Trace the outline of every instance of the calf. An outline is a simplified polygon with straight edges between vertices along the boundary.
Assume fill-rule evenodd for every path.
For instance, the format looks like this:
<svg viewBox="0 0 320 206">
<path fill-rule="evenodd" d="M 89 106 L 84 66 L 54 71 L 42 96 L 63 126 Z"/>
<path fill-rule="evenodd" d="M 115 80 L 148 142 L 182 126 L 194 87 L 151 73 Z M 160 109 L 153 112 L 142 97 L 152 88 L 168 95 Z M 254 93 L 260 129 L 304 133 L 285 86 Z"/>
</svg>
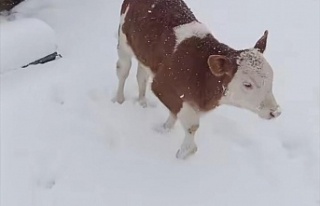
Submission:
<svg viewBox="0 0 320 206">
<path fill-rule="evenodd" d="M 118 34 L 118 44 L 117 48 L 119 58 L 117 62 L 117 75 L 119 80 L 117 94 L 113 100 L 121 104 L 124 100 L 124 87 L 131 65 L 131 59 L 133 55 L 138 61 L 137 78 L 139 89 L 139 101 L 141 105 L 146 106 L 145 92 L 148 78 L 151 74 L 153 81 L 151 87 L 152 91 L 169 110 L 170 114 L 163 126 L 165 130 L 173 127 L 178 118 L 185 131 L 185 138 L 176 155 L 178 159 L 183 159 L 196 152 L 197 147 L 193 139 L 199 126 L 200 115 L 213 109 L 222 104 L 248 109 L 265 119 L 272 119 L 278 117 L 281 112 L 272 92 L 273 72 L 271 67 L 263 56 L 266 47 L 268 32 L 266 31 L 252 49 L 236 50 L 218 41 L 211 33 L 204 24 L 198 21 L 192 12 L 182 0 L 124 0 L 121 11 L 121 19 Z"/>
</svg>

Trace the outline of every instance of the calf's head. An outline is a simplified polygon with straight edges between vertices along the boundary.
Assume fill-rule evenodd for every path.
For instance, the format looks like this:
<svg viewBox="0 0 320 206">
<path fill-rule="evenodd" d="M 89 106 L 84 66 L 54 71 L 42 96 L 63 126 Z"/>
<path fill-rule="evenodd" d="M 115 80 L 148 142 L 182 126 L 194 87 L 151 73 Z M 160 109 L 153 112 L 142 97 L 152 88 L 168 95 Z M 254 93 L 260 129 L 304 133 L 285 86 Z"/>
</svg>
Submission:
<svg viewBox="0 0 320 206">
<path fill-rule="evenodd" d="M 232 57 L 217 55 L 213 55 L 209 57 L 208 62 L 210 68 L 213 74 L 217 76 L 226 75 L 230 74 L 232 67 L 236 67 L 237 69 L 231 81 L 228 85 L 225 93 L 220 102 L 222 104 L 227 104 L 250 110 L 257 114 L 262 118 L 267 119 L 272 119 L 277 117 L 281 114 L 281 110 L 275 99 L 272 89 L 273 79 L 273 71 L 270 65 L 263 56 L 263 53 L 266 47 L 268 32 L 266 31 L 263 36 L 259 39 L 254 48 L 240 51 Z"/>
</svg>

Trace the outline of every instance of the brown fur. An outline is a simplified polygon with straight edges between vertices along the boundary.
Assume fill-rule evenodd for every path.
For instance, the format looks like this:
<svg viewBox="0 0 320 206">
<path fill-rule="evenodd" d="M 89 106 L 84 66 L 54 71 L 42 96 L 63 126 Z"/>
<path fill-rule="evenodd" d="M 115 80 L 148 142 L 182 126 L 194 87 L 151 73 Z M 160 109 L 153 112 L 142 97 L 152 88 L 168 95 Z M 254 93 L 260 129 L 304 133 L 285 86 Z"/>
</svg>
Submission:
<svg viewBox="0 0 320 206">
<path fill-rule="evenodd" d="M 127 38 L 128 44 L 132 49 L 139 62 L 150 68 L 154 74 L 152 86 L 152 90 L 165 106 L 175 115 L 180 111 L 183 102 L 188 102 L 200 111 L 207 111 L 216 107 L 224 92 L 224 88 L 228 85 L 237 70 L 236 59 L 239 52 L 226 45 L 219 42 L 212 34 L 208 34 L 205 38 L 192 37 L 181 42 L 174 53 L 174 48 L 176 43 L 176 39 L 173 28 L 177 26 L 195 21 L 198 21 L 192 12 L 182 0 L 125 0 L 122 5 L 121 14 L 129 7 L 122 29 Z M 226 57 L 225 59 L 209 60 L 210 55 L 222 55 Z M 227 71 L 216 76 L 212 70 Z M 151 5 L 155 5 L 153 9 Z"/>
</svg>

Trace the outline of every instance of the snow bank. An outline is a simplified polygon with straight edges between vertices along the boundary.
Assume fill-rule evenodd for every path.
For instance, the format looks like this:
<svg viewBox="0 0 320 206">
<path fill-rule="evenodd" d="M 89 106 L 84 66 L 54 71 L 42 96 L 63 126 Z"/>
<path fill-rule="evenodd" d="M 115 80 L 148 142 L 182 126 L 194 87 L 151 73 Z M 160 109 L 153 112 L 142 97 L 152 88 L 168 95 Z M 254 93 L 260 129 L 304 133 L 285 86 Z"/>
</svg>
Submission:
<svg viewBox="0 0 320 206">
<path fill-rule="evenodd" d="M 0 72 L 3 73 L 3 72 L 21 67 L 29 63 L 39 59 L 52 53 L 56 50 L 56 43 L 55 36 L 54 32 L 51 27 L 44 22 L 40 20 L 33 18 L 27 18 L 23 19 L 18 19 L 11 21 L 1 21 L 0 28 L 1 31 L 0 36 L 0 68 L 1 68 Z"/>
</svg>

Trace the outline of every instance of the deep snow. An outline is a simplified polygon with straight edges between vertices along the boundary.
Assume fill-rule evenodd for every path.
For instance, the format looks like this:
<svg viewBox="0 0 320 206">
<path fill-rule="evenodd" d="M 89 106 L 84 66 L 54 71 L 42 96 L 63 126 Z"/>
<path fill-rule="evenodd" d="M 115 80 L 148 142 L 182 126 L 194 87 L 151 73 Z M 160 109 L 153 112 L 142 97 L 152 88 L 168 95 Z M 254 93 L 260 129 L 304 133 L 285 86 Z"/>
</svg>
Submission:
<svg viewBox="0 0 320 206">
<path fill-rule="evenodd" d="M 21 67 L 55 52 L 57 48 L 55 34 L 51 27 L 42 21 L 38 19 L 32 18 L 19 18 L 10 21 L 6 21 L 7 17 L 2 17 L 0 20 L 0 43 L 0 72 L 1 74 Z"/>
<path fill-rule="evenodd" d="M 136 103 L 137 89 L 135 78 L 135 67 L 131 72 L 125 93 L 127 100 L 123 105 L 114 104 L 110 101 L 115 92 L 117 80 L 115 73 L 116 51 L 116 37 L 121 0 L 106 1 L 102 0 L 87 1 L 73 0 L 28 0 L 16 9 L 18 17 L 38 18 L 51 26 L 56 35 L 60 53 L 64 58 L 42 65 L 31 66 L 26 69 L 9 72 L 1 75 L 1 134 L 1 206 L 83 206 L 164 205 L 213 206 L 319 206 L 319 13 L 319 1 L 311 0 L 271 1 L 227 1 L 217 0 L 187 1 L 200 20 L 210 28 L 219 40 L 235 48 L 251 48 L 266 28 L 270 31 L 266 54 L 267 58 L 275 69 L 274 92 L 283 110 L 283 115 L 274 121 L 263 121 L 250 112 L 229 107 L 222 107 L 202 118 L 200 130 L 197 134 L 198 153 L 185 161 L 175 160 L 175 153 L 183 139 L 183 132 L 179 124 L 169 134 L 159 134 L 153 129 L 167 118 L 167 111 L 149 90 L 148 95 L 151 107 L 143 109 Z"/>
</svg>

